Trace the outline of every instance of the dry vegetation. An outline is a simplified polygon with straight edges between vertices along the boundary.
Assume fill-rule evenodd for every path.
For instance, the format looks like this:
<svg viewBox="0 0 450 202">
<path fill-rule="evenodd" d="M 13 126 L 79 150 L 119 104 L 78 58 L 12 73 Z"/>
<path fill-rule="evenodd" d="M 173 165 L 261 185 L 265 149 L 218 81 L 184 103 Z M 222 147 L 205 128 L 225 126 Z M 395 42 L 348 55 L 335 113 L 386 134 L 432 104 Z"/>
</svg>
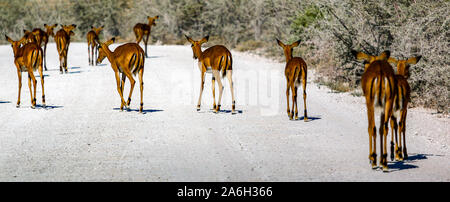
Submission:
<svg viewBox="0 0 450 202">
<path fill-rule="evenodd" d="M 275 36 L 289 43 L 300 38 L 303 44 L 293 53 L 304 57 L 311 68 L 315 68 L 320 76 L 318 82 L 328 85 L 338 91 L 348 91 L 359 88 L 359 80 L 363 70 L 362 65 L 354 61 L 349 52 L 351 48 L 365 51 L 370 54 L 377 54 L 384 50 L 391 50 L 393 57 L 403 58 L 415 55 L 423 55 L 422 60 L 412 67 L 410 82 L 413 91 L 412 100 L 413 106 L 419 105 L 433 108 L 440 112 L 449 113 L 449 60 L 449 44 L 450 34 L 449 30 L 450 2 L 446 0 L 423 0 L 419 1 L 405 0 L 356 1 L 346 0 L 216 0 L 212 1 L 196 0 L 82 0 L 76 1 L 62 0 L 1 0 L 0 5 L 0 31 L 16 39 L 22 36 L 23 29 L 42 28 L 44 23 L 51 24 L 78 24 L 74 41 L 84 41 L 86 33 L 91 25 L 105 25 L 104 36 L 119 36 L 122 41 L 134 41 L 132 28 L 136 22 L 146 22 L 146 16 L 160 15 L 157 25 L 152 28 L 151 43 L 174 44 L 185 44 L 184 34 L 197 38 L 207 35 L 211 36 L 209 44 L 222 43 L 239 51 L 253 51 L 282 60 L 282 50 L 276 45 Z"/>
</svg>

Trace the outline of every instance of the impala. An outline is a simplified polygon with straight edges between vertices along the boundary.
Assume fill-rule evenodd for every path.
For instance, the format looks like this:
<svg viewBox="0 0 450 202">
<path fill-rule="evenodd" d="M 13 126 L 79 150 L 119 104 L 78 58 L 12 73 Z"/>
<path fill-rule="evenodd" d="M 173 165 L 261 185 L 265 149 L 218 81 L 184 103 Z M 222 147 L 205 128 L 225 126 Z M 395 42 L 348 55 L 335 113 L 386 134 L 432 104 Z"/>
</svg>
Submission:
<svg viewBox="0 0 450 202">
<path fill-rule="evenodd" d="M 198 41 L 194 41 L 189 37 L 185 35 L 187 39 L 191 44 L 194 59 L 198 59 L 198 66 L 200 70 L 201 74 L 201 82 L 199 99 L 198 100 L 197 111 L 201 110 L 200 109 L 202 94 L 204 85 L 205 73 L 212 73 L 212 85 L 213 103 L 213 107 L 216 114 L 220 111 L 223 88 L 221 75 L 223 79 L 226 75 L 229 81 L 232 98 L 232 114 L 235 114 L 235 99 L 233 90 L 232 73 L 232 56 L 230 51 L 226 47 L 221 45 L 217 45 L 210 47 L 203 51 L 201 49 L 202 44 L 208 41 L 209 35 Z M 218 103 L 216 106 L 215 97 L 215 80 L 217 80 L 219 88 L 219 98 Z"/>
<path fill-rule="evenodd" d="M 411 89 L 409 85 L 407 80 L 410 76 L 409 69 L 410 65 L 416 64 L 421 58 L 421 55 L 416 57 L 412 57 L 406 60 L 397 60 L 393 58 L 389 58 L 388 62 L 397 65 L 397 74 L 395 75 L 397 92 L 396 97 L 394 101 L 393 112 L 390 123 L 391 123 L 392 134 L 391 143 L 391 160 L 394 160 L 394 152 L 395 154 L 395 160 L 399 160 L 400 161 L 408 158 L 406 146 L 406 136 L 405 132 L 406 130 L 406 126 L 407 106 L 410 100 Z M 395 151 L 394 148 L 394 133 L 395 135 Z M 399 143 L 398 142 L 398 134 L 400 134 Z M 397 118 L 399 118 L 399 122 L 397 122 Z"/>
<path fill-rule="evenodd" d="M 117 89 L 119 94 L 121 98 L 121 105 L 120 110 L 122 111 L 124 106 L 129 109 L 131 98 L 135 83 L 135 78 L 134 80 L 133 75 L 139 74 L 140 88 L 140 108 L 139 112 L 142 113 L 143 111 L 143 82 L 144 64 L 145 60 L 144 53 L 143 49 L 136 43 L 128 43 L 121 45 L 114 50 L 114 52 L 111 51 L 108 46 L 115 42 L 115 38 L 112 38 L 104 43 L 98 42 L 100 45 L 99 50 L 99 54 L 97 59 L 97 63 L 101 63 L 105 57 L 107 57 L 115 74 L 117 85 Z M 123 96 L 123 91 L 125 83 L 125 78 L 129 79 L 131 84 L 130 91 L 127 103 L 125 103 Z M 122 79 L 120 83 L 120 80 L 119 73 L 123 74 L 122 75 Z"/>
<path fill-rule="evenodd" d="M 45 108 L 44 79 L 43 75 L 42 62 L 43 50 L 35 43 L 28 43 L 20 47 L 27 39 L 23 38 L 18 41 L 14 41 L 6 35 L 5 36 L 6 40 L 11 43 L 14 55 L 14 63 L 17 69 L 19 83 L 18 88 L 18 99 L 16 107 L 20 107 L 20 100 L 22 81 L 22 72 L 28 72 L 28 85 L 30 90 L 31 102 L 31 108 L 35 109 L 36 103 L 36 84 L 37 82 L 33 72 L 37 69 L 40 75 L 42 88 L 42 99 L 43 107 Z M 31 88 L 31 85 L 33 85 L 34 93 Z"/>
<path fill-rule="evenodd" d="M 302 83 L 303 92 L 304 108 L 304 122 L 308 121 L 307 115 L 306 100 L 307 69 L 307 66 L 304 60 L 300 57 L 293 57 L 292 52 L 293 48 L 299 46 L 300 40 L 293 43 L 289 45 L 286 45 L 280 41 L 281 40 L 276 39 L 279 46 L 283 47 L 285 57 L 286 57 L 285 75 L 287 83 L 286 91 L 287 103 L 287 112 L 290 120 L 292 120 L 294 115 L 295 115 L 295 120 L 298 120 L 298 116 L 297 97 L 298 86 Z M 289 89 L 292 93 L 292 111 L 290 110 L 289 105 Z M 295 113 L 294 112 L 294 105 L 295 107 Z"/>
<path fill-rule="evenodd" d="M 90 30 L 87 34 L 88 52 L 88 57 L 89 65 L 94 65 L 94 53 L 95 51 L 95 58 L 97 57 L 98 53 L 98 46 L 97 42 L 99 39 L 99 35 L 100 31 L 105 27 L 103 26 L 96 28 L 92 26 L 91 27 L 91 32 Z M 96 63 L 97 66 L 97 61 Z M 96 61 L 98 60 L 95 60 Z"/>
<path fill-rule="evenodd" d="M 369 158 L 373 169 L 377 168 L 376 157 L 377 159 L 376 148 L 376 130 L 374 114 L 376 109 L 380 109 L 380 124 L 379 128 L 380 142 L 380 164 L 384 172 L 388 172 L 387 159 L 386 141 L 388 130 L 388 126 L 389 118 L 391 117 L 393 105 L 396 93 L 394 71 L 392 67 L 387 61 L 390 55 L 390 51 L 386 51 L 377 56 L 371 56 L 364 53 L 352 50 L 351 52 L 355 56 L 357 60 L 361 60 L 365 62 L 365 69 L 361 81 L 362 89 L 365 97 L 367 110 L 368 122 L 369 144 Z"/>
<path fill-rule="evenodd" d="M 33 31 L 32 32 L 36 40 L 36 42 L 41 48 L 43 45 L 43 58 L 44 68 L 47 72 L 46 61 L 46 50 L 48 41 L 50 37 L 54 37 L 54 33 L 53 29 L 57 26 L 57 24 L 51 25 L 44 24 L 46 31 L 41 30 L 43 29 L 37 28 L 33 29 Z"/>
<path fill-rule="evenodd" d="M 59 56 L 60 64 L 60 73 L 62 74 L 64 68 L 64 72 L 67 73 L 67 58 L 68 50 L 70 43 L 70 36 L 74 35 L 74 33 L 72 30 L 76 28 L 76 27 L 75 23 L 71 25 L 61 25 L 62 27 L 63 28 L 56 32 L 55 39 L 56 44 Z"/>
<path fill-rule="evenodd" d="M 147 47 L 148 39 L 150 35 L 151 29 L 152 26 L 156 26 L 156 21 L 159 17 L 160 16 L 150 17 L 148 15 L 147 20 L 148 18 L 148 24 L 141 23 L 137 23 L 134 27 L 133 30 L 135 34 L 136 38 L 136 43 L 139 44 L 142 39 L 143 39 L 145 46 L 145 57 L 148 57 L 147 52 Z"/>
</svg>

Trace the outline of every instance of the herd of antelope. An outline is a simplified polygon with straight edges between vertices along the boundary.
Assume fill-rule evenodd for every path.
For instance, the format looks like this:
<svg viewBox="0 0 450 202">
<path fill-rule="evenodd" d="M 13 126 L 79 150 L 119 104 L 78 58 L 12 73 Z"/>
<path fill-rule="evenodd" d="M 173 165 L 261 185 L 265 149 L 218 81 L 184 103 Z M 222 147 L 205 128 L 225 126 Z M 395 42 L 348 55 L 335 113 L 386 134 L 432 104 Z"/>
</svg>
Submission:
<svg viewBox="0 0 450 202">
<path fill-rule="evenodd" d="M 391 145 L 391 159 L 401 161 L 408 158 L 406 146 L 405 130 L 407 107 L 410 97 L 411 90 L 407 80 L 409 76 L 409 66 L 415 64 L 420 60 L 421 56 L 414 57 L 404 60 L 398 60 L 390 57 L 390 52 L 386 51 L 377 56 L 372 56 L 354 50 L 350 50 L 356 59 L 364 62 L 365 66 L 361 81 L 362 88 L 366 102 L 368 121 L 369 145 L 369 159 L 373 169 L 377 168 L 375 112 L 380 113 L 380 124 L 379 128 L 381 156 L 379 162 L 383 171 L 387 171 L 387 146 L 388 122 L 390 121 L 392 134 Z M 100 43 L 99 35 L 104 26 L 96 27 L 91 26 L 91 31 L 87 32 L 88 55 L 89 65 L 97 65 L 107 57 L 115 74 L 117 89 L 121 99 L 121 110 L 130 108 L 131 98 L 135 83 L 134 75 L 138 74 L 140 89 L 140 107 L 139 112 L 143 113 L 143 77 L 145 60 L 148 56 L 147 51 L 147 45 L 152 26 L 156 25 L 156 21 L 160 16 L 148 17 L 148 24 L 138 23 L 133 28 L 136 38 L 136 43 L 126 43 L 117 47 L 113 52 L 108 46 L 115 42 L 115 37 Z M 70 37 L 74 35 L 75 24 L 69 25 L 62 25 L 55 35 L 53 30 L 59 25 L 50 25 L 44 24 L 45 30 L 37 28 L 30 31 L 24 30 L 24 35 L 18 42 L 5 35 L 7 41 L 11 43 L 14 55 L 14 62 L 16 66 L 19 80 L 19 89 L 17 107 L 20 107 L 20 97 L 22 72 L 27 72 L 28 76 L 32 108 L 36 107 L 36 79 L 33 73 L 37 68 L 41 79 L 42 91 L 42 105 L 45 109 L 45 99 L 43 70 L 47 70 L 46 63 L 46 49 L 50 37 L 54 37 L 60 62 L 60 74 L 67 73 L 67 56 L 70 43 Z M 201 75 L 200 92 L 196 111 L 200 110 L 201 101 L 204 84 L 205 73 L 212 73 L 212 81 L 213 107 L 215 114 L 220 111 L 223 88 L 222 79 L 226 76 L 230 85 L 232 100 L 232 114 L 236 114 L 232 75 L 232 54 L 225 46 L 217 45 L 208 48 L 202 52 L 201 46 L 208 41 L 209 35 L 197 41 L 185 35 L 186 39 L 191 45 L 194 59 L 198 59 L 198 65 Z M 287 113 L 290 120 L 298 120 L 297 94 L 298 86 L 302 83 L 304 106 L 304 121 L 308 121 L 306 105 L 307 63 L 300 57 L 293 57 L 293 48 L 299 46 L 300 40 L 288 45 L 276 39 L 278 45 L 282 47 L 286 58 L 285 72 L 286 80 Z M 123 92 L 126 77 L 131 85 L 128 100 L 124 101 Z M 219 96 L 218 103 L 215 102 L 215 83 L 216 79 L 219 87 Z M 291 91 L 292 97 L 292 108 L 289 107 L 289 97 Z M 142 39 L 144 43 L 145 51 L 138 45 Z M 394 70 L 390 63 L 397 65 L 397 74 Z"/>
</svg>

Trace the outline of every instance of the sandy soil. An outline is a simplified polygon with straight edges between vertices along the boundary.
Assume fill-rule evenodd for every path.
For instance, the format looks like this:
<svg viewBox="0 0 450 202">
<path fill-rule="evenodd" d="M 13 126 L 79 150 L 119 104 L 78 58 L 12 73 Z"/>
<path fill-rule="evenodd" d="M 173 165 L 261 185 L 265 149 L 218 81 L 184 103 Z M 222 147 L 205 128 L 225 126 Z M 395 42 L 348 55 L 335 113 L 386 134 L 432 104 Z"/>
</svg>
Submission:
<svg viewBox="0 0 450 202">
<path fill-rule="evenodd" d="M 189 46 L 149 46 L 149 57 L 145 61 L 144 86 L 144 115 L 137 112 L 139 105 L 139 88 L 137 84 L 132 97 L 131 112 L 119 112 L 120 99 L 116 89 L 114 74 L 108 61 L 99 66 L 88 66 L 86 43 L 71 43 L 68 57 L 69 73 L 60 75 L 55 45 L 51 42 L 48 49 L 48 65 L 49 71 L 45 72 L 45 91 L 48 108 L 31 109 L 30 99 L 26 75 L 23 79 L 21 108 L 16 108 L 18 82 L 10 45 L 0 46 L 0 181 L 446 181 L 450 181 L 450 130 L 448 117 L 440 118 L 430 110 L 415 108 L 409 110 L 407 122 L 407 143 L 410 159 L 402 162 L 389 161 L 390 173 L 370 169 L 368 157 L 367 119 L 363 98 L 344 93 L 333 93 L 327 88 L 313 84 L 313 71 L 309 72 L 307 107 L 310 121 L 289 121 L 286 111 L 284 64 L 249 54 L 233 52 L 235 92 L 238 114 L 231 115 L 231 96 L 226 79 L 222 103 L 222 112 L 216 115 L 212 111 L 211 74 L 206 76 L 201 112 L 195 110 L 199 93 L 200 74 Z M 303 116 L 303 100 L 300 92 L 299 99 L 299 116 Z M 37 103 L 41 104 L 41 86 L 38 78 Z M 129 81 L 124 94 L 128 96 Z"/>
</svg>

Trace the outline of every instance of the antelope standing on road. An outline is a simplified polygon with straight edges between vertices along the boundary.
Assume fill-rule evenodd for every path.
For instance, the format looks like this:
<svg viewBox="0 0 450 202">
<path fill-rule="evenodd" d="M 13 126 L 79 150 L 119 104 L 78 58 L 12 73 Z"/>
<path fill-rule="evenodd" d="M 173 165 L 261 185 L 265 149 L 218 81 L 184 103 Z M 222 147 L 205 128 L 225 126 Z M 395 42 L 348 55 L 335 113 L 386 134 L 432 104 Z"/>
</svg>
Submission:
<svg viewBox="0 0 450 202">
<path fill-rule="evenodd" d="M 387 160 L 387 148 L 386 150 L 389 117 L 391 117 L 393 105 L 396 93 L 395 80 L 395 76 L 393 68 L 387 61 L 390 55 L 390 51 L 386 51 L 377 56 L 371 56 L 364 53 L 352 50 L 351 53 L 355 56 L 357 60 L 361 60 L 365 62 L 365 69 L 361 81 L 362 89 L 365 97 L 367 110 L 368 122 L 369 144 L 369 158 L 373 169 L 377 168 L 376 157 L 377 159 L 376 148 L 376 130 L 374 114 L 376 109 L 380 109 L 380 124 L 379 128 L 380 142 L 380 164 L 384 172 L 388 171 Z"/>
<path fill-rule="evenodd" d="M 115 74 L 117 85 L 117 89 L 119 94 L 121 98 L 121 105 L 120 110 L 122 111 L 124 106 L 129 109 L 131 98 L 135 83 L 133 76 L 138 73 L 140 84 L 140 107 L 139 112 L 142 113 L 143 111 L 143 78 L 145 58 L 143 49 L 136 43 L 127 43 L 120 46 L 115 49 L 113 53 L 108 46 L 115 42 L 115 38 L 112 38 L 104 43 L 98 42 L 100 45 L 98 58 L 96 63 L 101 63 L 105 57 L 107 57 Z M 127 103 L 125 103 L 123 96 L 123 91 L 125 83 L 125 78 L 129 79 L 131 84 L 130 91 Z M 120 80 L 119 73 L 122 73 L 122 79 L 120 83 Z"/>
<path fill-rule="evenodd" d="M 232 56 L 230 51 L 224 46 L 220 45 L 216 45 L 206 49 L 205 51 L 201 51 L 201 45 L 209 40 L 209 36 L 207 36 L 202 39 L 198 41 L 194 41 L 189 36 L 185 36 L 190 43 L 193 51 L 193 55 L 194 59 L 198 59 L 198 66 L 200 70 L 201 74 L 201 82 L 199 99 L 198 100 L 197 111 L 201 110 L 200 109 L 202 94 L 204 85 L 205 73 L 213 73 L 212 80 L 213 108 L 216 114 L 220 111 L 221 101 L 223 90 L 222 80 L 220 74 L 221 70 L 222 79 L 226 75 L 229 81 L 232 98 L 232 114 L 235 114 L 235 99 L 233 90 L 232 73 Z M 219 98 L 218 103 L 216 106 L 215 97 L 215 80 L 217 80 L 219 88 Z"/>
<path fill-rule="evenodd" d="M 74 35 L 74 33 L 72 30 L 76 28 L 76 27 L 75 23 L 71 25 L 61 25 L 62 27 L 63 28 L 56 32 L 55 39 L 56 44 L 60 62 L 60 73 L 62 74 L 64 68 L 64 72 L 67 73 L 67 56 L 70 43 L 70 36 Z"/>
<path fill-rule="evenodd" d="M 91 27 L 91 32 L 90 30 L 87 34 L 88 53 L 88 57 L 89 65 L 94 65 L 94 59 L 95 61 L 95 65 L 97 65 L 97 60 L 93 58 L 98 58 L 97 57 L 98 53 L 98 45 L 97 41 L 99 40 L 99 35 L 100 31 L 105 27 L 103 26 L 96 28 L 92 26 Z M 95 57 L 93 56 L 95 55 Z M 94 53 L 95 51 L 95 54 Z"/>
<path fill-rule="evenodd" d="M 18 99 L 16 107 L 20 107 L 20 100 L 22 81 L 22 72 L 28 72 L 28 85 L 30 90 L 31 102 L 31 108 L 35 109 L 36 103 L 36 84 L 37 82 L 33 72 L 37 69 L 40 75 L 42 88 L 42 99 L 43 107 L 45 108 L 44 79 L 43 75 L 42 62 L 43 52 L 40 46 L 35 43 L 28 43 L 20 47 L 22 43 L 25 43 L 26 39 L 24 38 L 18 41 L 14 41 L 6 35 L 5 36 L 6 40 L 11 43 L 14 55 L 14 63 L 17 69 L 19 83 L 18 88 Z M 31 85 L 33 85 L 34 93 L 32 92 Z"/>
<path fill-rule="evenodd" d="M 148 24 L 141 23 L 137 23 L 134 27 L 133 30 L 135 34 L 136 38 L 136 43 L 139 44 L 142 39 L 143 39 L 145 46 L 145 57 L 148 57 L 147 47 L 148 39 L 150 35 L 151 29 L 152 26 L 156 26 L 156 21 L 159 17 L 160 16 L 157 16 L 153 17 L 147 17 L 148 21 Z"/>
<path fill-rule="evenodd" d="M 391 136 L 392 134 L 391 143 L 391 160 L 394 160 L 394 152 L 395 154 L 395 160 L 401 161 L 408 158 L 406 146 L 406 126 L 407 106 L 410 100 L 411 89 L 409 85 L 407 80 L 410 76 L 409 69 L 410 65 L 416 64 L 421 58 L 421 55 L 416 57 L 412 57 L 406 60 L 397 60 L 393 58 L 389 58 L 387 61 L 397 66 L 397 74 L 395 75 L 397 92 L 396 97 L 394 101 L 393 112 L 391 118 Z M 394 148 L 394 133 L 395 135 L 395 151 Z M 398 142 L 398 134 L 400 134 L 399 143 Z M 397 122 L 397 118 L 399 118 L 399 122 Z"/>
<path fill-rule="evenodd" d="M 295 115 L 295 120 L 298 120 L 297 94 L 299 83 L 302 82 L 303 91 L 304 109 L 304 122 L 308 121 L 307 115 L 306 100 L 307 69 L 307 66 L 304 60 L 300 57 L 293 57 L 292 54 L 293 48 L 299 46 L 300 40 L 293 43 L 289 45 L 286 45 L 280 41 L 281 40 L 276 39 L 279 46 L 283 48 L 286 59 L 285 73 L 287 84 L 286 90 L 287 104 L 287 112 L 290 120 L 292 120 L 294 115 Z M 292 111 L 290 110 L 289 105 L 289 89 L 292 93 Z M 294 105 L 295 107 L 295 113 L 294 112 Z"/>
<path fill-rule="evenodd" d="M 47 71 L 46 62 L 46 50 L 48 41 L 50 37 L 54 37 L 54 33 L 53 29 L 57 26 L 57 24 L 51 25 L 44 24 L 46 31 L 42 30 L 43 29 L 37 28 L 33 29 L 32 32 L 36 40 L 36 42 L 41 48 L 43 45 L 43 55 L 44 53 L 43 59 L 44 67 L 45 71 Z"/>
</svg>

